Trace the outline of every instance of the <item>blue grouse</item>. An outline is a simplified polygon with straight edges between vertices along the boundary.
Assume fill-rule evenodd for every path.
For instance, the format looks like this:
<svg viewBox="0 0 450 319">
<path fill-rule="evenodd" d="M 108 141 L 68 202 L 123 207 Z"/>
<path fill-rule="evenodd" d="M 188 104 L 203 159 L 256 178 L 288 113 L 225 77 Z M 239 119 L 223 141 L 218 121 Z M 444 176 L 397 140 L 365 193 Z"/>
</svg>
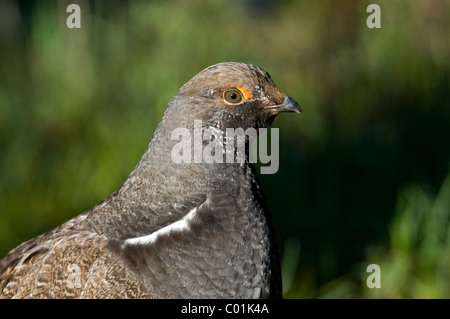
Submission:
<svg viewBox="0 0 450 319">
<path fill-rule="evenodd" d="M 194 133 L 196 122 L 203 133 L 208 127 L 217 130 L 235 129 L 267 128 L 280 112 L 302 112 L 297 103 L 277 88 L 268 73 L 256 66 L 228 61 L 208 67 L 188 81 L 171 100 L 141 160 L 120 188 L 96 206 L 50 231 L 27 241 L 9 252 L 0 262 L 0 298 L 281 298 L 281 279 L 280 264 L 269 214 L 254 166 L 246 150 L 245 161 L 217 161 L 212 163 L 196 160 L 191 152 L 192 161 L 174 160 L 173 154 L 179 139 L 174 139 L 173 132 L 182 127 L 182 132 Z M 238 153 L 234 147 L 231 152 Z"/>
</svg>

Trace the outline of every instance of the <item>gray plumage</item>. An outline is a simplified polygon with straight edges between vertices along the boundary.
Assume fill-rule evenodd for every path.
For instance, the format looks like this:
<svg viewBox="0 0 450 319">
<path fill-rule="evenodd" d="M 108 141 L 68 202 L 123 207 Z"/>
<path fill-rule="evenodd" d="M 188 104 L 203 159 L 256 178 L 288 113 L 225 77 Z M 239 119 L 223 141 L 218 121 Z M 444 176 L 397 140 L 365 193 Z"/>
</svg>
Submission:
<svg viewBox="0 0 450 319">
<path fill-rule="evenodd" d="M 142 159 L 121 187 L 101 203 L 53 230 L 32 239 L 15 248 L 0 261 L 0 297 L 6 298 L 281 298 L 281 282 L 280 265 L 269 214 L 254 166 L 250 163 L 175 163 L 171 157 L 171 150 L 178 141 L 171 138 L 173 130 L 181 127 L 193 132 L 195 120 L 202 120 L 203 128 L 260 128 L 269 126 L 278 112 L 289 111 L 301 112 L 298 105 L 277 88 L 267 73 L 256 66 L 232 62 L 217 64 L 202 71 L 185 84 L 170 102 Z M 223 92 L 230 87 L 242 89 L 244 100 L 235 105 L 225 102 Z"/>
</svg>

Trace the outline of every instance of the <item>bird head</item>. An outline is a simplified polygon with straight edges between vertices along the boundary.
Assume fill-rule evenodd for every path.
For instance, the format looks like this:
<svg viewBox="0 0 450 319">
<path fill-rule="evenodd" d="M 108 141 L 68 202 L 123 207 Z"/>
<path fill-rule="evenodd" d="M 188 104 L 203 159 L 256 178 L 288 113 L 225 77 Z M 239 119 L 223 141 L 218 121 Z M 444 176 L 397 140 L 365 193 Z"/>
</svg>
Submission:
<svg viewBox="0 0 450 319">
<path fill-rule="evenodd" d="M 205 127 L 216 127 L 221 129 L 230 128 L 241 128 L 246 129 L 250 127 L 258 129 L 270 126 L 276 116 L 282 112 L 291 112 L 302 113 L 297 102 L 278 89 L 267 72 L 256 66 L 242 63 L 226 62 L 213 65 L 201 71 L 181 87 L 179 91 L 169 104 L 168 112 L 173 111 L 178 114 L 178 124 L 184 123 L 186 128 L 186 122 L 193 122 L 193 120 L 203 120 Z"/>
</svg>

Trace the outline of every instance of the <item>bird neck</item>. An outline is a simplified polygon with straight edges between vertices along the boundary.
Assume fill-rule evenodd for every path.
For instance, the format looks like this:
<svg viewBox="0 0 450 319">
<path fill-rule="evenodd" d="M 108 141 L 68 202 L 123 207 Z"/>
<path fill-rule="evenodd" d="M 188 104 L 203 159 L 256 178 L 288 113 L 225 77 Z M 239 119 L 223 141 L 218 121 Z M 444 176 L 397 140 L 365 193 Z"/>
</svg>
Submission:
<svg viewBox="0 0 450 319">
<path fill-rule="evenodd" d="M 147 199 L 151 201 L 160 193 L 164 192 L 173 199 L 195 196 L 222 188 L 223 182 L 228 179 L 244 180 L 246 177 L 255 180 L 252 175 L 256 175 L 253 165 L 249 160 L 251 140 L 256 136 L 256 131 L 230 130 L 222 130 L 197 120 L 193 120 L 193 125 L 186 125 L 179 127 L 166 123 L 163 118 L 141 160 L 119 191 L 121 195 L 126 196 L 138 194 L 141 200 Z"/>
</svg>

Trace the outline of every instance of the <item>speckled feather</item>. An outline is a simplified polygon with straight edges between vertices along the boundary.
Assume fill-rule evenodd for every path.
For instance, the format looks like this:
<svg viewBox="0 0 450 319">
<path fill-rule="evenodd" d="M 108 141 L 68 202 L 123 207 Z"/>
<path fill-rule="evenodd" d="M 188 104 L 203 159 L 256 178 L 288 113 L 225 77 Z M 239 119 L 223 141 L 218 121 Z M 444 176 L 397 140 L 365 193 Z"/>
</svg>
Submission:
<svg viewBox="0 0 450 319">
<path fill-rule="evenodd" d="M 53 230 L 32 239 L 15 248 L 0 261 L 0 298 L 277 298 L 281 297 L 281 282 L 280 265 L 269 214 L 253 165 L 249 163 L 188 163 L 176 164 L 171 159 L 171 150 L 176 142 L 170 136 L 174 128 L 185 127 L 192 132 L 194 119 L 202 119 L 203 127 L 234 128 L 267 127 L 281 110 L 269 108 L 283 103 L 284 95 L 275 85 L 267 73 L 256 66 L 230 62 L 217 64 L 202 71 L 185 84 L 171 101 L 142 159 L 121 187 L 112 195 L 96 206 Z M 222 100 L 221 89 L 228 86 L 243 87 L 252 92 L 252 98 L 238 105 L 229 105 Z M 162 231 L 183 220 L 190 212 L 193 217 L 188 227 L 178 230 Z M 147 242 L 138 238 L 152 235 Z"/>
</svg>

